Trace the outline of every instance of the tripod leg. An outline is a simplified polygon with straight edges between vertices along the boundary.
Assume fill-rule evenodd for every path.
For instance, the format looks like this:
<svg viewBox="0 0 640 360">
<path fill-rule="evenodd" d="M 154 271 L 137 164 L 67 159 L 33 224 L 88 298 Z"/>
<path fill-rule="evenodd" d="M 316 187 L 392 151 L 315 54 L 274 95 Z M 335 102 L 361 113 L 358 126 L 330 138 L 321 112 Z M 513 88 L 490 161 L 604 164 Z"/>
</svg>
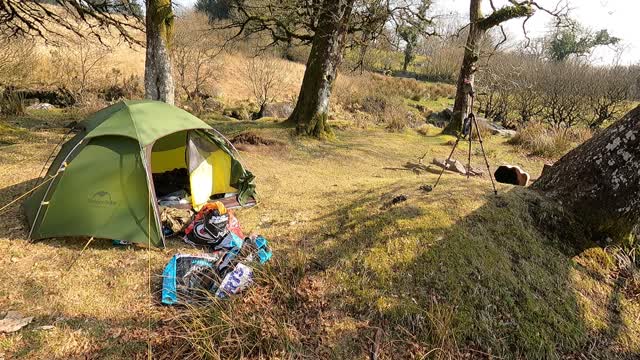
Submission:
<svg viewBox="0 0 640 360">
<path fill-rule="evenodd" d="M 477 121 L 474 116 L 473 120 L 476 130 L 476 131 L 479 141 L 483 155 L 487 169 L 492 185 L 494 192 L 495 195 L 497 195 L 497 189 L 491 172 L 490 167 L 483 144 L 483 140 L 480 133 Z"/>
<path fill-rule="evenodd" d="M 473 126 L 474 127 L 473 121 L 470 121 L 469 125 L 468 142 L 469 144 L 468 151 L 467 174 L 467 179 L 471 178 L 470 177 L 471 163 L 472 141 Z"/>
<path fill-rule="evenodd" d="M 435 189 L 439 182 L 443 174 L 446 169 L 446 167 L 452 156 L 461 138 L 461 135 L 459 134 L 453 147 L 448 157 L 445 161 L 445 167 L 443 167 L 434 185 L 433 184 L 433 189 Z"/>
</svg>

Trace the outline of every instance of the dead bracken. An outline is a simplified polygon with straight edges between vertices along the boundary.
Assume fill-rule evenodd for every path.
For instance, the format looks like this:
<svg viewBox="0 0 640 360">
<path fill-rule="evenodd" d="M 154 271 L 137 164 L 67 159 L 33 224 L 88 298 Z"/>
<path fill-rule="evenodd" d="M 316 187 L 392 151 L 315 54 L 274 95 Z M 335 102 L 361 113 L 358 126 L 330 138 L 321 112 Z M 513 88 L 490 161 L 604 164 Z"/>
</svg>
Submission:
<svg viewBox="0 0 640 360">
<path fill-rule="evenodd" d="M 279 141 L 265 138 L 262 137 L 253 132 L 244 132 L 237 135 L 232 138 L 231 141 L 234 145 L 234 146 L 243 145 L 272 146 L 275 145 L 283 145 L 283 143 Z"/>
</svg>

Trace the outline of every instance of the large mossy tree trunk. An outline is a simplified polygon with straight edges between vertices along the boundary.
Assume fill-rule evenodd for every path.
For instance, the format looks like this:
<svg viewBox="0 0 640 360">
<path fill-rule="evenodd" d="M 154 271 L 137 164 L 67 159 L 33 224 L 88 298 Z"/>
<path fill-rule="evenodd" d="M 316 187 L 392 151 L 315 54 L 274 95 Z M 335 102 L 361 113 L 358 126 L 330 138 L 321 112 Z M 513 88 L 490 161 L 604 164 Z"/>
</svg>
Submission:
<svg viewBox="0 0 640 360">
<path fill-rule="evenodd" d="M 462 127 L 462 123 L 469 105 L 469 93 L 474 84 L 474 75 L 476 71 L 476 67 L 480 54 L 480 46 L 483 39 L 488 30 L 508 20 L 520 17 L 529 16 L 533 14 L 533 9 L 527 5 L 515 5 L 506 6 L 497 10 L 485 17 L 482 14 L 481 8 L 482 0 L 470 0 L 470 20 L 468 33 L 464 51 L 463 59 L 458 78 L 452 119 L 445 129 L 443 133 L 452 134 L 456 134 L 460 132 Z"/>
<path fill-rule="evenodd" d="M 327 120 L 332 89 L 337 75 L 337 69 L 342 59 L 343 49 L 349 21 L 351 14 L 354 0 L 325 0 L 320 14 L 316 32 L 313 39 L 311 50 L 307 63 L 300 91 L 296 105 L 288 121 L 296 126 L 297 134 L 324 137 L 329 131 Z"/>
<path fill-rule="evenodd" d="M 174 105 L 175 88 L 172 73 L 172 68 L 170 54 L 169 50 L 173 33 L 174 19 L 171 0 L 146 0 L 146 50 L 145 73 L 145 97 L 149 99 L 158 100 Z"/>
<path fill-rule="evenodd" d="M 618 242 L 627 240 L 640 229 L 640 107 L 637 107 L 621 119 L 586 142 L 568 153 L 542 174 L 532 187 L 562 204 L 563 208 L 571 212 L 593 236 L 593 240 L 602 245 L 613 241 Z"/>
</svg>

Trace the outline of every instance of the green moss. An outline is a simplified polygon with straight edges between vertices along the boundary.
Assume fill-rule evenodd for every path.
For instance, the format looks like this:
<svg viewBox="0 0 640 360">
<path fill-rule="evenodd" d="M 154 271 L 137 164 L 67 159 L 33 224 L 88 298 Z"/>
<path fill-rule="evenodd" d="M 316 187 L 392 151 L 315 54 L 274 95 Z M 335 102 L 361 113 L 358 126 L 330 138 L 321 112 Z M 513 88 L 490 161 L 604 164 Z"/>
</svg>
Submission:
<svg viewBox="0 0 640 360">
<path fill-rule="evenodd" d="M 413 107 L 420 106 L 433 112 L 439 112 L 445 109 L 453 106 L 454 100 L 450 98 L 444 97 L 440 97 L 434 100 L 422 98 L 418 101 L 411 99 L 405 99 L 405 101 L 408 105 Z"/>
<path fill-rule="evenodd" d="M 168 49 L 170 49 L 172 44 L 174 29 L 174 18 L 171 0 L 152 0 L 148 2 L 148 10 L 155 26 L 159 32 L 161 37 L 165 42 Z"/>
<path fill-rule="evenodd" d="M 25 333 L 10 334 L 0 340 L 0 347 L 10 357 L 20 351 L 30 358 L 45 358 L 49 355 L 74 356 L 69 340 L 95 350 L 93 357 L 133 358 L 144 355 L 147 324 L 135 321 L 149 316 L 192 340 L 210 354 L 232 352 L 227 358 L 250 357 L 364 358 L 368 356 L 376 328 L 382 329 L 380 358 L 428 358 L 437 352 L 442 358 L 473 358 L 480 351 L 505 359 L 560 358 L 583 352 L 595 341 L 603 346 L 591 350 L 594 358 L 607 358 L 607 349 L 633 355 L 640 346 L 637 301 L 616 289 L 610 280 L 613 272 L 604 270 L 609 258 L 599 250 L 570 257 L 560 245 L 568 239 L 555 225 L 545 229 L 540 223 L 556 223 L 551 216 L 533 216 L 537 213 L 557 215 L 552 204 L 526 189 L 498 184 L 499 197 L 493 196 L 489 179 L 470 178 L 446 172 L 437 188 L 427 194 L 418 189 L 420 185 L 433 184 L 438 174 L 386 170 L 428 153 L 425 160 L 447 157 L 451 149 L 448 136 L 423 136 L 414 132 L 390 133 L 379 128 L 335 130 L 335 137 L 327 141 L 294 136 L 294 128 L 281 122 L 228 120 L 213 116 L 205 120 L 229 137 L 249 130 L 263 137 L 281 140 L 288 145 L 280 148 L 261 147 L 241 153 L 246 166 L 256 175 L 261 205 L 236 212 L 244 229 L 265 235 L 275 250 L 272 263 L 256 272 L 257 284 L 239 298 L 189 310 L 188 324 L 166 323 L 166 319 L 176 319 L 173 309 L 158 307 L 148 314 L 146 273 L 150 255 L 153 274 L 160 274 L 171 253 L 193 251 L 178 241 L 168 240 L 169 253 L 110 248 L 108 243 L 93 242 L 71 270 L 65 267 L 84 245 L 81 239 L 51 240 L 30 245 L 28 249 L 16 245 L 15 237 L 0 239 L 0 249 L 17 262 L 6 262 L 2 274 L 29 273 L 30 277 L 4 276 L 3 297 L 14 299 L 16 308 L 46 324 L 45 316 L 68 318 L 38 339 L 23 341 Z M 519 164 L 535 177 L 541 172 L 542 160 L 522 156 L 502 138 L 490 137 L 484 145 L 493 152 L 492 167 L 498 161 Z M 37 174 L 50 151 L 39 152 L 35 161 L 23 161 L 34 156 L 34 141 L 18 139 L 19 143 L 2 154 L 17 151 L 15 156 L 2 158 L 7 170 L 20 166 L 27 174 Z M 3 218 L 5 229 L 19 226 L 17 213 Z M 62 137 L 60 133 L 47 133 L 48 151 Z M 391 199 L 402 193 L 408 200 L 391 206 Z M 453 157 L 465 159 L 466 149 L 460 148 Z M 483 165 L 481 158 L 473 157 L 474 166 Z M 13 177 L 2 186 L 12 187 Z"/>
</svg>

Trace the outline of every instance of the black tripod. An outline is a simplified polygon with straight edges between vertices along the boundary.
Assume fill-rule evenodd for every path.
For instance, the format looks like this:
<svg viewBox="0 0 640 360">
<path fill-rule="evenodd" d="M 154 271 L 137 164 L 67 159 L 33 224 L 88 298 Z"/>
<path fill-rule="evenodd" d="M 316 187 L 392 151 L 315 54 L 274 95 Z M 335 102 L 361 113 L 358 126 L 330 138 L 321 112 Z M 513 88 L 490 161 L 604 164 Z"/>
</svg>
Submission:
<svg viewBox="0 0 640 360">
<path fill-rule="evenodd" d="M 470 99 L 470 103 L 467 117 L 464 119 L 462 132 L 458 134 L 457 138 L 449 155 L 445 162 L 437 180 L 433 186 L 434 190 L 439 182 L 444 172 L 449 166 L 449 162 L 461 139 L 468 137 L 469 148 L 468 152 L 467 173 L 467 178 L 470 178 L 471 168 L 472 134 L 474 127 L 480 145 L 487 169 L 493 188 L 494 194 L 497 195 L 497 189 L 491 172 L 489 163 L 484 149 L 482 137 L 479 130 L 478 123 L 473 110 L 475 95 L 473 88 L 471 88 L 469 92 Z"/>
</svg>

